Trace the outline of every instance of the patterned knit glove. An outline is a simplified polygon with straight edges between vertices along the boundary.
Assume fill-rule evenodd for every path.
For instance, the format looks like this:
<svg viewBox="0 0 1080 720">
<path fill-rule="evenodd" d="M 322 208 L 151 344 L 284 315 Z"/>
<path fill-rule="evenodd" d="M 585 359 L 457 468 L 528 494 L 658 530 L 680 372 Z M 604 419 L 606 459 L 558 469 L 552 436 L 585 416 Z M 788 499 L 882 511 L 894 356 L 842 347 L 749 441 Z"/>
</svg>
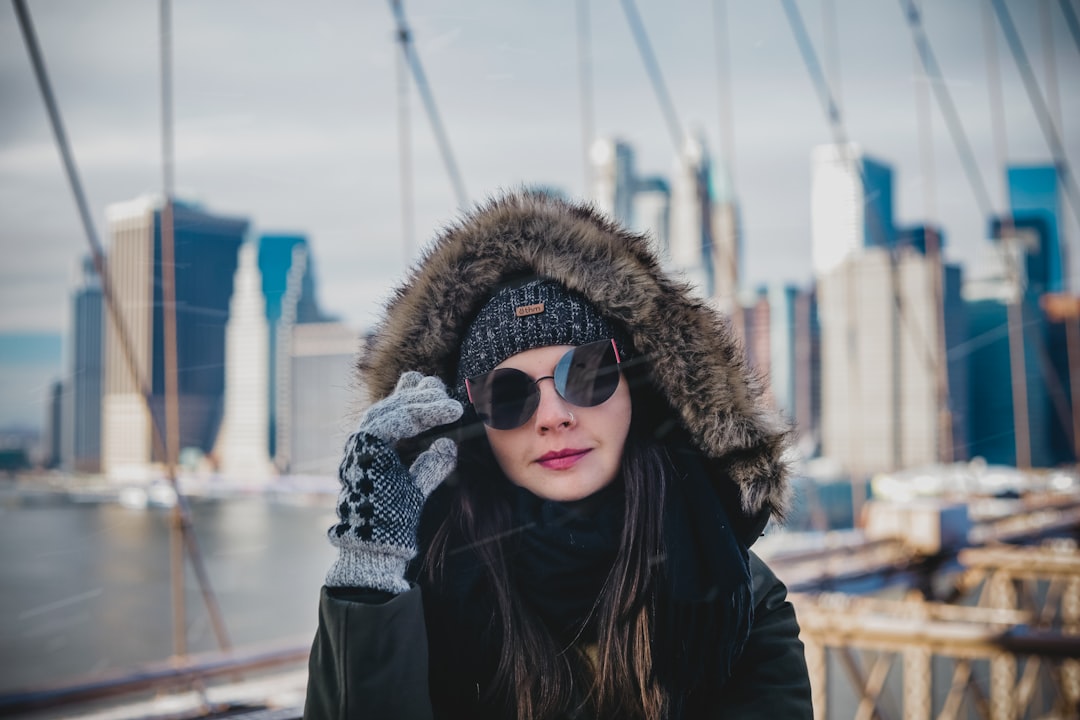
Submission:
<svg viewBox="0 0 1080 720">
<path fill-rule="evenodd" d="M 417 553 L 417 528 L 423 504 L 427 497 L 450 473 L 456 464 L 457 447 L 451 438 L 439 438 L 406 470 L 392 446 L 396 441 L 412 437 L 434 427 L 456 421 L 463 413 L 462 405 L 448 396 L 441 380 L 410 371 L 403 374 L 392 394 L 369 408 L 362 419 L 358 431 L 349 438 L 339 470 L 341 486 L 337 510 L 340 522 L 330 528 L 328 534 L 331 543 L 339 549 L 339 557 L 327 574 L 326 586 L 362 587 L 398 593 L 410 588 L 404 577 L 407 564 Z"/>
</svg>

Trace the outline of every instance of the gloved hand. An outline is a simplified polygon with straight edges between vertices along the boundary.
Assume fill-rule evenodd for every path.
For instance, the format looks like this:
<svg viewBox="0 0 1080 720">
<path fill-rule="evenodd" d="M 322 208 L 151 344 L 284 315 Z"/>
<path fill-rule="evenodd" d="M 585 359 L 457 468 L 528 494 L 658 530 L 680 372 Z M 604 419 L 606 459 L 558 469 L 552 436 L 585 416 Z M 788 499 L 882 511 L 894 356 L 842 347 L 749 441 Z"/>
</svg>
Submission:
<svg viewBox="0 0 1080 720">
<path fill-rule="evenodd" d="M 392 394 L 371 406 L 363 416 L 357 432 L 348 439 L 339 471 L 341 486 L 337 509 L 340 522 L 330 528 L 328 534 L 331 543 L 339 549 L 339 556 L 327 574 L 326 585 L 332 587 L 362 587 L 400 593 L 410 587 L 404 577 L 407 564 L 417 553 L 417 529 L 423 504 L 427 497 L 450 473 L 456 464 L 457 447 L 451 438 L 439 438 L 406 470 L 393 447 L 394 442 L 412 437 L 437 426 L 454 422 L 462 416 L 463 408 L 459 402 L 449 397 L 441 380 L 410 371 L 403 374 Z"/>
</svg>

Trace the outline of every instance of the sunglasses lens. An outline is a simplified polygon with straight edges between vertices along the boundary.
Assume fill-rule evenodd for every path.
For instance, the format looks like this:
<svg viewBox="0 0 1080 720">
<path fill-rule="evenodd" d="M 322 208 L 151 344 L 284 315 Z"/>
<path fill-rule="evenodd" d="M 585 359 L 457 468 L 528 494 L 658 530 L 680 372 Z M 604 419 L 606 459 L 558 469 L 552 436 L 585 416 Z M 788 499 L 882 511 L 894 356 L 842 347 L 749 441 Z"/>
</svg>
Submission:
<svg viewBox="0 0 1080 720">
<path fill-rule="evenodd" d="M 576 347 L 561 358 L 554 371 L 554 380 L 556 388 L 562 397 L 571 403 L 580 407 L 591 407 L 601 404 L 610 398 L 617 388 L 620 377 L 619 368 L 613 344 L 609 339 Z"/>
<path fill-rule="evenodd" d="M 495 429 L 512 429 L 520 426 L 535 412 L 539 398 L 538 390 L 530 377 L 519 370 L 508 368 L 501 368 L 493 371 L 478 379 L 473 388 L 473 399 L 477 414 L 484 423 Z"/>
<path fill-rule="evenodd" d="M 560 396 L 570 403 L 579 407 L 594 407 L 606 401 L 613 395 L 620 381 L 619 361 L 612 340 L 604 340 L 576 347 L 564 354 L 555 367 L 553 377 L 555 387 Z M 480 420 L 491 428 L 502 430 L 514 429 L 526 423 L 539 406 L 540 394 L 536 380 L 520 370 L 509 368 L 501 368 L 468 380 L 468 387 L 471 401 Z"/>
</svg>

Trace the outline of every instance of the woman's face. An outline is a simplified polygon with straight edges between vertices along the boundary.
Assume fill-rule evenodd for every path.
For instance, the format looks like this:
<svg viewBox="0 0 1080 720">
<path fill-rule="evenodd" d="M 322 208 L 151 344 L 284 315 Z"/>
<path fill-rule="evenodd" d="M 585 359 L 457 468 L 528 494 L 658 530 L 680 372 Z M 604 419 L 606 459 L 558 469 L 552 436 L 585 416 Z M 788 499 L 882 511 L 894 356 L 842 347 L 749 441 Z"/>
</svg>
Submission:
<svg viewBox="0 0 1080 720">
<path fill-rule="evenodd" d="M 498 430 L 485 426 L 488 440 L 501 469 L 512 482 L 545 499 L 559 501 L 571 501 L 587 497 L 611 483 L 618 474 L 631 419 L 631 397 L 625 378 L 620 378 L 618 387 L 609 399 L 595 407 L 580 407 L 570 404 L 556 392 L 553 379 L 544 379 L 538 385 L 541 400 L 535 414 L 522 426 L 508 430 Z M 513 355 L 498 366 L 520 370 L 534 378 L 551 376 L 557 362 L 572 346 L 563 345 L 537 348 Z"/>
</svg>

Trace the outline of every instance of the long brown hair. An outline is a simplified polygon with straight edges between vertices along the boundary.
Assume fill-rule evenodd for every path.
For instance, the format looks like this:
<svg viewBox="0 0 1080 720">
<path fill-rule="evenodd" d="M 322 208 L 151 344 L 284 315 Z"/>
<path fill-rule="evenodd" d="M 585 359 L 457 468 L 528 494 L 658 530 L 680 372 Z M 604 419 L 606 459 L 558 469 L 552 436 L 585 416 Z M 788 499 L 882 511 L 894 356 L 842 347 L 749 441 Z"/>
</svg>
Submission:
<svg viewBox="0 0 1080 720">
<path fill-rule="evenodd" d="M 576 645 L 566 647 L 554 638 L 543 621 L 528 609 L 516 587 L 506 559 L 506 543 L 514 531 L 506 488 L 511 482 L 501 473 L 482 432 L 461 444 L 457 487 L 449 512 L 433 536 L 423 565 L 429 581 L 439 583 L 455 535 L 478 556 L 494 598 L 493 609 L 500 639 L 497 668 L 484 701 L 504 705 L 521 720 L 544 720 L 571 714 L 583 704 L 594 716 L 662 720 L 672 700 L 656 678 L 653 666 L 653 619 L 664 553 L 663 526 L 665 488 L 674 471 L 670 460 L 645 423 L 653 415 L 634 391 L 631 431 L 624 447 L 620 478 L 624 489 L 625 513 L 618 553 L 594 608 L 597 633 L 595 655 Z"/>
</svg>

